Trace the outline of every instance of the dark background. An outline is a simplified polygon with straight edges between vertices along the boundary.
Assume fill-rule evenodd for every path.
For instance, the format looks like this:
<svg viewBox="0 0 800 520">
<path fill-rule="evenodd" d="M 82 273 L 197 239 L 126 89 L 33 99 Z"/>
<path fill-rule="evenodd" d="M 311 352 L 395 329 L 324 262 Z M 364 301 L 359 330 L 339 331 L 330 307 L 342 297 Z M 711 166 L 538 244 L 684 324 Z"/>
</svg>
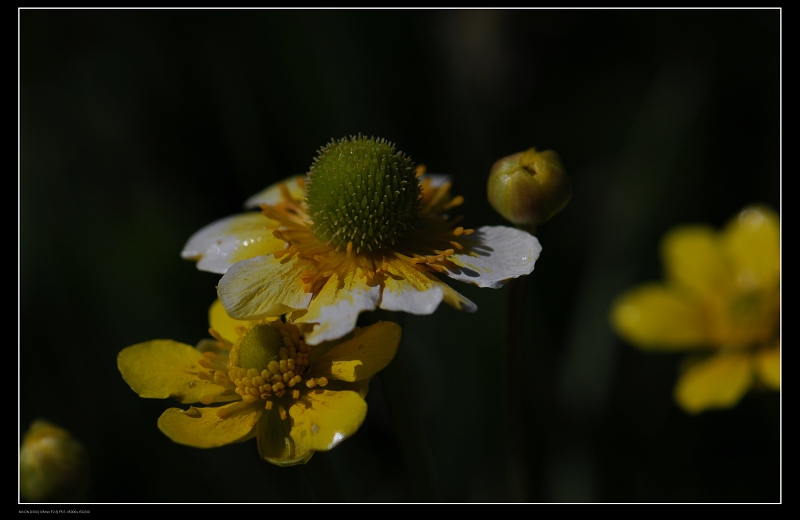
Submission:
<svg viewBox="0 0 800 520">
<path fill-rule="evenodd" d="M 307 466 L 280 468 L 259 460 L 255 441 L 205 451 L 174 444 L 156 429 L 157 416 L 176 401 L 139 399 L 116 369 L 116 353 L 128 345 L 161 337 L 193 344 L 207 336 L 207 314 L 219 278 L 179 258 L 188 236 L 213 220 L 240 212 L 245 199 L 277 180 L 307 170 L 316 151 L 329 140 L 359 133 L 386 138 L 431 171 L 452 174 L 467 227 L 505 223 L 486 202 L 485 183 L 493 161 L 530 147 L 557 150 L 573 182 L 573 197 L 566 209 L 538 231 L 544 249 L 528 282 L 523 419 L 527 453 L 519 454 L 529 474 L 526 502 L 777 502 L 781 500 L 781 406 L 779 393 L 750 392 L 734 409 L 687 415 L 671 399 L 681 355 L 644 353 L 618 339 L 608 325 L 609 304 L 621 290 L 662 276 L 657 242 L 675 225 L 700 222 L 721 226 L 747 203 L 762 202 L 781 210 L 781 9 L 273 10 L 23 9 L 19 10 L 19 431 L 39 416 L 66 428 L 88 448 L 93 474 L 89 503 L 362 502 L 503 502 L 510 499 L 503 468 L 503 404 L 500 385 L 508 287 L 491 291 L 452 281 L 452 285 L 479 305 L 477 314 L 460 313 L 443 304 L 433 316 L 393 316 L 405 329 L 396 362 L 372 381 L 367 420 L 357 434 L 329 453 L 317 453 Z"/>
</svg>

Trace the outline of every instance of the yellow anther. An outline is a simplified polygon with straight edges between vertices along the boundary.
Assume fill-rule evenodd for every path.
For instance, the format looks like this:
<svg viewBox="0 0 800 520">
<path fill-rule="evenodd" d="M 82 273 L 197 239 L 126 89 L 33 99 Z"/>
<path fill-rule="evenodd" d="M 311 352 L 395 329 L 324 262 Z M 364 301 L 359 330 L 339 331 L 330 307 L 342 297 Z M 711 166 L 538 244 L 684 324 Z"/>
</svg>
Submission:
<svg viewBox="0 0 800 520">
<path fill-rule="evenodd" d="M 298 399 L 300 395 L 300 391 L 298 389 L 294 389 L 296 390 L 293 390 L 292 395 L 293 399 Z"/>
<path fill-rule="evenodd" d="M 279 411 L 279 413 L 281 420 L 286 420 L 287 416 L 287 414 L 284 408 L 282 406 Z"/>
<path fill-rule="evenodd" d="M 463 204 L 464 200 L 463 196 L 459 195 L 458 195 L 446 204 L 444 206 L 445 209 L 449 209 L 460 205 Z"/>
<path fill-rule="evenodd" d="M 204 396 L 200 398 L 200 403 L 206 405 L 210 405 L 212 402 L 213 404 L 213 397 L 209 396 Z"/>
<path fill-rule="evenodd" d="M 258 398 L 258 397 L 253 395 L 247 394 L 243 395 L 242 396 L 242 400 L 246 403 L 252 403 L 259 399 Z"/>
<path fill-rule="evenodd" d="M 327 378 L 323 377 L 321 377 L 316 379 L 317 384 L 318 384 L 321 386 L 325 386 L 329 383 L 328 382 Z"/>
<path fill-rule="evenodd" d="M 268 367 L 269 372 L 274 375 L 280 373 L 280 364 L 276 361 L 274 360 L 269 362 Z"/>
<path fill-rule="evenodd" d="M 265 409 L 267 410 L 271 410 L 273 407 L 273 401 L 269 400 L 267 400 L 265 405 Z"/>
<path fill-rule="evenodd" d="M 314 388 L 316 386 L 316 382 L 313 378 L 309 378 L 311 379 L 306 380 L 306 385 L 310 390 L 310 388 Z"/>
</svg>

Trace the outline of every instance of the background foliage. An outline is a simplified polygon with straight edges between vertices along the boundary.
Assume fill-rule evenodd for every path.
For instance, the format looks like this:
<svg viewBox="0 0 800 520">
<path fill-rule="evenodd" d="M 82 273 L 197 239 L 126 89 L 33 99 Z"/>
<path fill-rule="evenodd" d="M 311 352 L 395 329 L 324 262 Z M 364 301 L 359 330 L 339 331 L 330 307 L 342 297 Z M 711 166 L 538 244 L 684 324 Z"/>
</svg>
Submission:
<svg viewBox="0 0 800 520">
<path fill-rule="evenodd" d="M 405 329 L 395 369 L 374 379 L 368 399 L 370 411 L 362 430 L 330 453 L 318 453 L 306 467 L 277 468 L 259 460 L 255 442 L 202 451 L 171 443 L 155 426 L 160 413 L 175 402 L 141 399 L 125 384 L 116 368 L 116 354 L 127 345 L 164 337 L 192 344 L 207 335 L 207 314 L 219 276 L 199 271 L 178 256 L 189 235 L 210 221 L 241 211 L 244 199 L 281 178 L 307 170 L 316 151 L 331 139 L 359 133 L 387 138 L 430 171 L 452 174 L 468 227 L 504 223 L 486 202 L 485 181 L 494 160 L 532 146 L 558 151 L 575 184 L 571 203 L 538 233 L 544 250 L 529 281 L 528 348 L 525 353 L 525 421 L 531 502 L 777 502 L 781 495 L 781 406 L 777 393 L 750 393 L 735 409 L 689 416 L 670 397 L 681 355 L 642 353 L 615 337 L 607 322 L 613 296 L 631 285 L 662 277 L 657 243 L 667 228 L 702 221 L 719 227 L 747 203 L 762 202 L 781 210 L 781 11 L 777 9 L 455 9 L 451 10 L 25 9 L 19 10 L 19 430 L 40 416 L 68 429 L 87 446 L 94 472 L 89 502 L 475 502 L 505 502 L 500 375 L 507 291 L 456 287 L 480 306 L 473 316 L 444 306 L 431 316 L 393 316 Z M 398 424 L 397 411 L 407 406 L 420 422 Z M 317 476 L 330 471 L 339 489 L 323 485 Z M 406 431 L 421 433 L 418 445 Z"/>
</svg>

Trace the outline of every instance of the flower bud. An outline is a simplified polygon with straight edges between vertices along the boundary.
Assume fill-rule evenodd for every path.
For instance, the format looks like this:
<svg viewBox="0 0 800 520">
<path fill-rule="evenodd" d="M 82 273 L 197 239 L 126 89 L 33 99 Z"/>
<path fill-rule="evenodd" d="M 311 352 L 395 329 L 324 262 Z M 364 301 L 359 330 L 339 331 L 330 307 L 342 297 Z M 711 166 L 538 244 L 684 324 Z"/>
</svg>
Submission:
<svg viewBox="0 0 800 520">
<path fill-rule="evenodd" d="M 30 502 L 79 502 L 83 500 L 89 487 L 89 464 L 87 454 L 82 444 L 71 436 L 69 432 L 46 421 L 40 419 L 33 422 L 24 436 L 20 454 L 20 492 L 23 500 Z"/>
<path fill-rule="evenodd" d="M 487 186 L 488 199 L 493 208 L 506 219 L 518 226 L 535 227 L 547 221 L 566 206 L 571 197 L 571 184 L 557 154 L 550 150 L 539 152 L 533 147 L 526 151 L 513 154 L 496 161 L 491 169 Z"/>
</svg>

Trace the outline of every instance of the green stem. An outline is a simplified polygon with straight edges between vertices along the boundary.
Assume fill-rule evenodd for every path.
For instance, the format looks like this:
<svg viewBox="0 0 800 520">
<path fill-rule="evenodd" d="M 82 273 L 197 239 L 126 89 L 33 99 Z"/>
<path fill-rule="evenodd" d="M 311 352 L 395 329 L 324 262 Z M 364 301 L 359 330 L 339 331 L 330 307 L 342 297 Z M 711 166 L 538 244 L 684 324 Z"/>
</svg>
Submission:
<svg viewBox="0 0 800 520">
<path fill-rule="evenodd" d="M 509 281 L 509 293 L 507 315 L 505 366 L 505 465 L 509 502 L 525 502 L 529 500 L 531 484 L 529 478 L 527 466 L 528 462 L 527 447 L 523 423 L 528 411 L 524 401 L 522 379 L 523 350 L 525 346 L 525 325 L 527 321 L 527 275 Z M 535 226 L 525 230 L 533 234 L 537 231 Z"/>
<path fill-rule="evenodd" d="M 509 502 L 528 502 L 530 484 L 526 469 L 527 459 L 526 444 L 523 434 L 523 422 L 526 409 L 522 393 L 521 372 L 522 355 L 524 344 L 524 328 L 526 321 L 525 303 L 527 292 L 527 277 L 520 277 L 509 282 L 509 297 L 505 360 L 505 449 L 505 464 L 508 498 Z"/>
</svg>

